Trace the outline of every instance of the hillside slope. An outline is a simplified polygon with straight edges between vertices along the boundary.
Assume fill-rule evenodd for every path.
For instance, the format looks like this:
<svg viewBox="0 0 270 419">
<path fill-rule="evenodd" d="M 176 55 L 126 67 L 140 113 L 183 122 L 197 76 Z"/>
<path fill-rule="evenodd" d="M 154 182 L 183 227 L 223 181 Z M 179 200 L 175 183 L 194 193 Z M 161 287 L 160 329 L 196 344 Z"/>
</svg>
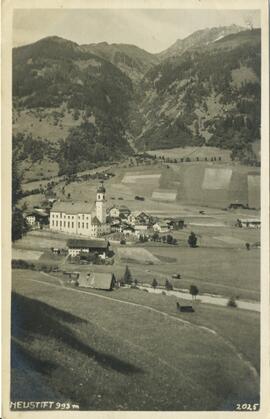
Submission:
<svg viewBox="0 0 270 419">
<path fill-rule="evenodd" d="M 13 109 L 14 135 L 24 132 L 26 136 L 56 142 L 60 151 L 56 157 L 63 172 L 72 160 L 73 170 L 79 170 L 88 167 L 90 162 L 110 160 L 132 152 L 125 136 L 125 129 L 133 88 L 131 80 L 115 66 L 108 61 L 82 50 L 77 44 L 57 37 L 49 37 L 30 45 L 13 49 Z M 85 138 L 83 143 L 78 144 L 75 140 L 78 135 Z M 24 124 L 26 114 L 29 124 Z M 61 139 L 65 141 L 60 144 Z"/>
<path fill-rule="evenodd" d="M 106 42 L 102 42 L 97 44 L 83 45 L 80 47 L 82 51 L 91 53 L 112 63 L 131 79 L 135 84 L 139 82 L 147 71 L 152 67 L 160 62 L 160 59 L 158 55 L 150 53 L 136 46 L 127 44 L 109 44 Z"/>
<path fill-rule="evenodd" d="M 137 147 L 147 149 L 206 144 L 234 150 L 236 156 L 244 151 L 251 152 L 251 143 L 260 138 L 260 30 L 252 30 L 230 35 L 202 48 L 191 48 L 180 56 L 172 57 L 164 60 L 147 72 L 142 82 L 141 89 L 144 93 L 138 108 L 137 120 L 141 120 L 141 133 L 137 136 L 136 143 Z"/>
</svg>

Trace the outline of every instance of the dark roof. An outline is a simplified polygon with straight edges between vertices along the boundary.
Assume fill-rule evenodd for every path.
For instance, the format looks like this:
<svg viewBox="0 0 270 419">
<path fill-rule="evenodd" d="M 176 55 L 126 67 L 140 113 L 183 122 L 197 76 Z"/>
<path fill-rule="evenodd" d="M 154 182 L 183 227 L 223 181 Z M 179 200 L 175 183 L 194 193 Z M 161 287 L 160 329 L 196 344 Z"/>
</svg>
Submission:
<svg viewBox="0 0 270 419">
<path fill-rule="evenodd" d="M 34 209 L 33 211 L 26 212 L 25 215 L 26 217 L 29 216 L 42 217 L 40 218 L 45 217 L 49 217 L 49 214 L 46 212 L 42 210 L 43 211 L 38 211 Z"/>
<path fill-rule="evenodd" d="M 126 211 L 131 212 L 129 208 L 127 206 L 123 205 L 117 206 L 119 205 L 113 205 L 112 207 L 108 208 L 108 211 L 111 211 L 113 209 L 118 209 L 121 213 L 121 211 L 124 212 L 122 211 L 128 212 Z"/>
<path fill-rule="evenodd" d="M 182 218 L 177 218 L 179 217 L 175 218 L 168 218 L 168 222 L 171 223 L 180 222 L 184 222 L 184 219 Z"/>
<path fill-rule="evenodd" d="M 102 181 L 101 184 L 98 188 L 97 191 L 99 193 L 105 193 L 106 191 L 106 190 L 104 186 Z"/>
<path fill-rule="evenodd" d="M 109 244 L 109 242 L 104 240 L 92 240 L 74 239 L 69 239 L 68 241 L 67 239 L 67 244 L 68 248 L 87 248 L 104 249 L 108 248 Z"/>
<path fill-rule="evenodd" d="M 58 201 L 54 203 L 52 209 L 51 207 L 51 212 L 62 212 L 68 214 L 91 214 L 94 208 L 94 207 L 93 203 L 85 202 L 80 202 L 62 201 Z"/>
<path fill-rule="evenodd" d="M 87 287 L 106 290 L 110 290 L 113 286 L 114 284 L 115 278 L 113 273 L 97 273 L 93 272 L 89 273 L 85 272 L 81 272 L 78 280 L 79 286 L 83 287 Z"/>
<path fill-rule="evenodd" d="M 36 212 L 32 211 L 28 211 L 23 214 L 27 217 L 28 216 L 35 216 L 36 214 Z"/>
<path fill-rule="evenodd" d="M 119 210 L 122 211 L 130 211 L 130 210 L 127 206 L 123 205 L 120 205 Z"/>
</svg>

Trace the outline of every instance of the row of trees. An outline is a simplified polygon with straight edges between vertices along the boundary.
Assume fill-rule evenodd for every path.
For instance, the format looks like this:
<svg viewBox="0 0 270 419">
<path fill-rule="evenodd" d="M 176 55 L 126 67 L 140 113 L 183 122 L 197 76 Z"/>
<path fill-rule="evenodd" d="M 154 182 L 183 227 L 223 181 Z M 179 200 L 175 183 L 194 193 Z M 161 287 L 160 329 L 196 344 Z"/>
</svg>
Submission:
<svg viewBox="0 0 270 419">
<path fill-rule="evenodd" d="M 127 264 L 125 270 L 125 271 L 123 276 L 121 280 L 121 285 L 136 285 L 138 284 L 138 280 L 133 278 L 132 274 Z M 199 293 L 199 289 L 195 285 L 191 285 L 189 291 L 193 298 L 196 299 L 196 297 Z M 169 291 L 173 290 L 173 286 L 172 282 L 168 279 L 166 279 L 164 285 L 166 290 Z M 155 290 L 159 285 L 159 284 L 155 277 L 153 280 L 151 285 Z"/>
<path fill-rule="evenodd" d="M 196 297 L 199 293 L 199 289 L 195 285 L 191 285 L 189 289 L 189 291 L 193 298 L 196 299 Z M 166 279 L 164 285 L 166 290 L 168 291 L 173 290 L 173 286 L 172 282 L 168 279 Z M 151 286 L 155 289 L 159 286 L 158 282 L 155 277 L 152 282 Z"/>
</svg>

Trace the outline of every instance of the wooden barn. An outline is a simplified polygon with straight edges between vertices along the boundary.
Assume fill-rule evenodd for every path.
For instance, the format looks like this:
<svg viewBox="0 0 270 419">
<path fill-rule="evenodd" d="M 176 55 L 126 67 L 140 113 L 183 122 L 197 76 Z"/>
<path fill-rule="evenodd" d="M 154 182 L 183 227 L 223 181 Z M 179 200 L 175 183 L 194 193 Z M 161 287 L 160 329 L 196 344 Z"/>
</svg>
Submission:
<svg viewBox="0 0 270 419">
<path fill-rule="evenodd" d="M 107 272 L 102 273 L 100 272 L 81 272 L 78 279 L 78 283 L 79 287 L 91 288 L 95 289 L 106 290 L 110 290 L 110 291 L 115 287 L 116 281 L 115 275 L 113 273 Z"/>
</svg>

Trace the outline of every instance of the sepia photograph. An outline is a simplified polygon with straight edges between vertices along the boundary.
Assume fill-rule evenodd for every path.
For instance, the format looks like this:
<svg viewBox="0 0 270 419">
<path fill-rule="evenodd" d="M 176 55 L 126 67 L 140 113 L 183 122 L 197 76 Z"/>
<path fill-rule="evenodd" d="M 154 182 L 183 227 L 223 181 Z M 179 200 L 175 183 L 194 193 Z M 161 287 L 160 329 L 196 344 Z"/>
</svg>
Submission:
<svg viewBox="0 0 270 419">
<path fill-rule="evenodd" d="M 14 8 L 12 16 L 12 90 L 11 169 L 11 276 L 10 345 L 9 412 L 71 411 L 204 412 L 259 412 L 261 405 L 261 310 L 262 283 L 261 268 L 261 242 L 262 36 L 261 9 L 222 8 L 224 2 L 218 1 L 219 7 L 206 8 Z"/>
</svg>

